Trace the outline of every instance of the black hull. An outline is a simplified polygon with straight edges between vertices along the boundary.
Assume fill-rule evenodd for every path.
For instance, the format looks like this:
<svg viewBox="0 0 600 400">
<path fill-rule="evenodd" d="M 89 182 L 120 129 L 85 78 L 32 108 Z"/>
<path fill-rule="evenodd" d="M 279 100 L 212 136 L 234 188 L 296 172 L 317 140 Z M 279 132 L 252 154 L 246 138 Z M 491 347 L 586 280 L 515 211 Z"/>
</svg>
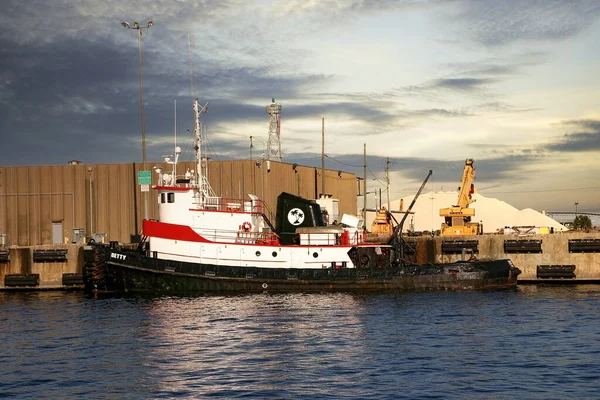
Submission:
<svg viewBox="0 0 600 400">
<path fill-rule="evenodd" d="M 516 286 L 519 270 L 508 260 L 479 261 L 429 265 L 411 265 L 383 268 L 282 269 L 221 266 L 164 260 L 149 257 L 133 251 L 118 251 L 99 246 L 94 248 L 94 257 L 89 256 L 84 271 L 85 288 L 89 293 L 105 292 L 159 294 L 186 294 L 216 292 L 262 292 L 266 291 L 281 292 L 340 291 L 360 292 L 449 290 L 454 291 L 510 289 Z"/>
</svg>

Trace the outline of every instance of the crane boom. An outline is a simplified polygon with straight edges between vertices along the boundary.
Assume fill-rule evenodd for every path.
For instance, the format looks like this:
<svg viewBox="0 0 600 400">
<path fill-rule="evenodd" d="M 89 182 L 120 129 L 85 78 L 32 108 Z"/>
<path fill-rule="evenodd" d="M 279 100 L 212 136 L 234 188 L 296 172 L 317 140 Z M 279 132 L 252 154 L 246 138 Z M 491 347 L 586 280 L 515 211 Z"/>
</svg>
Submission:
<svg viewBox="0 0 600 400">
<path fill-rule="evenodd" d="M 475 209 L 468 206 L 476 200 L 471 197 L 474 192 L 473 181 L 475 178 L 474 160 L 469 157 L 465 162 L 457 203 L 451 207 L 440 209 L 440 216 L 445 217 L 445 221 L 441 227 L 441 234 L 446 236 L 465 235 L 476 235 L 482 233 L 482 227 L 479 223 L 471 222 L 471 217 L 475 216 Z"/>
<path fill-rule="evenodd" d="M 474 192 L 474 186 L 472 182 L 475 178 L 475 169 L 473 166 L 473 159 L 468 159 L 465 161 L 465 165 L 462 178 L 461 185 L 458 197 L 458 201 L 456 207 L 466 208 L 475 201 L 472 199 L 472 195 Z"/>
</svg>

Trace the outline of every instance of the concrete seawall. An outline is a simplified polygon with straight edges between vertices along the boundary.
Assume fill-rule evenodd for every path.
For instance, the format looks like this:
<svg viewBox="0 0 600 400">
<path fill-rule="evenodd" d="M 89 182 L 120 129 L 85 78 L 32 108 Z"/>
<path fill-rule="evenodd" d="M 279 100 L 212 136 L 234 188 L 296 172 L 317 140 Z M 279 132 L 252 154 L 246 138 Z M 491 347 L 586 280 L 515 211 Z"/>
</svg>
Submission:
<svg viewBox="0 0 600 400">
<path fill-rule="evenodd" d="M 593 233 L 570 233 L 568 234 L 557 234 L 535 235 L 521 237 L 513 235 L 488 235 L 464 237 L 416 237 L 408 239 L 417 243 L 416 262 L 421 263 L 444 263 L 458 261 L 471 256 L 470 251 L 462 252 L 445 251 L 444 247 L 449 248 L 448 243 L 476 241 L 476 251 L 474 255 L 479 259 L 510 259 L 516 267 L 520 268 L 522 273 L 519 277 L 519 281 L 548 281 L 557 279 L 538 278 L 538 266 L 574 266 L 574 278 L 564 279 L 566 281 L 571 280 L 600 281 L 600 242 L 596 250 L 583 252 L 569 250 L 574 248 L 574 243 L 581 241 L 600 241 L 600 235 Z M 506 251 L 511 243 L 517 247 L 529 247 L 527 250 Z"/>
<path fill-rule="evenodd" d="M 16 289 L 25 287 L 29 285 L 12 285 L 7 281 L 17 275 L 33 276 L 38 275 L 37 280 L 37 285 L 32 285 L 40 289 L 65 288 L 73 286 L 63 284 L 63 274 L 81 274 L 83 263 L 83 245 L 70 244 L 72 245 L 44 245 L 27 247 L 15 246 L 7 248 L 0 248 L 0 255 L 7 254 L 7 260 L 0 257 L 0 288 L 6 289 L 7 288 Z"/>
<path fill-rule="evenodd" d="M 411 237 L 407 239 L 415 245 L 416 253 L 408 257 L 419 264 L 432 263 L 446 263 L 469 259 L 472 255 L 479 259 L 510 259 L 522 272 L 518 280 L 522 282 L 555 282 L 600 281 L 600 234 L 571 233 L 569 234 L 537 235 L 522 237 L 511 235 L 489 235 L 465 237 Z M 77 288 L 83 265 L 83 245 L 44 245 L 28 247 L 18 247 L 0 248 L 0 290 L 33 288 L 48 289 Z M 33 278 L 37 283 L 33 285 L 14 285 L 6 280 Z M 572 270 L 572 276 L 552 276 L 555 272 L 553 268 Z M 581 241 L 594 244 L 582 252 L 577 250 L 573 244 Z M 550 270 L 550 277 L 543 277 L 540 272 L 545 268 Z M 70 281 L 65 285 L 65 275 L 69 275 Z"/>
</svg>

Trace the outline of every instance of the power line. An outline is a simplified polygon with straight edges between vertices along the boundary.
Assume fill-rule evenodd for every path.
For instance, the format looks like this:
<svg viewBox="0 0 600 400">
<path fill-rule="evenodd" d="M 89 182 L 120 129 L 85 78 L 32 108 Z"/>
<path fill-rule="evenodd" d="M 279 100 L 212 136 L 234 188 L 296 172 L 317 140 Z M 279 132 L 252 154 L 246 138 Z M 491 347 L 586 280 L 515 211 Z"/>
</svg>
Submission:
<svg viewBox="0 0 600 400">
<path fill-rule="evenodd" d="M 378 183 L 382 185 L 386 185 L 386 183 L 382 181 L 378 178 L 377 177 L 371 170 L 367 165 L 367 169 L 373 177 L 374 180 L 378 182 Z"/>
<path fill-rule="evenodd" d="M 360 168 L 364 166 L 361 165 L 354 165 L 345 163 L 334 158 L 326 154 L 325 153 L 325 157 L 330 159 L 343 165 L 356 168 Z"/>
<path fill-rule="evenodd" d="M 343 176 L 338 173 L 339 174 L 333 174 L 326 172 L 325 175 L 326 179 L 327 178 L 338 180 L 351 180 L 355 181 L 357 178 L 354 174 L 354 177 L 345 177 L 347 178 L 341 177 Z M 322 176 L 321 172 L 317 171 L 317 176 Z"/>
<path fill-rule="evenodd" d="M 334 158 L 326 154 L 325 153 L 325 157 L 326 157 L 343 165 L 356 168 L 364 167 L 365 166 L 354 165 L 345 163 Z M 379 184 L 384 185 L 386 184 L 379 179 L 377 177 L 371 170 L 367 164 L 367 169 L 370 173 L 375 181 L 379 182 Z"/>
</svg>

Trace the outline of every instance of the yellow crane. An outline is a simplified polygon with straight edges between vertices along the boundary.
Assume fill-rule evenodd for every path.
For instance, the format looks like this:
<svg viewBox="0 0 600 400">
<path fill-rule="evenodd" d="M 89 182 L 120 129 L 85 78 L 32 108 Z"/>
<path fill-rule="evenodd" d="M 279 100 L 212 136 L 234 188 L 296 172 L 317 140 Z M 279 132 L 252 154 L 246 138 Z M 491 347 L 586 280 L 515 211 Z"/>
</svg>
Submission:
<svg viewBox="0 0 600 400">
<path fill-rule="evenodd" d="M 468 206 L 475 201 L 472 197 L 474 190 L 473 180 L 475 179 L 475 175 L 474 160 L 469 158 L 465 161 L 465 165 L 458 197 L 457 204 L 450 207 L 440 209 L 440 215 L 446 219 L 441 226 L 441 235 L 446 236 L 476 235 L 482 234 L 483 226 L 476 222 L 471 222 L 471 217 L 475 217 L 475 209 Z"/>
</svg>

